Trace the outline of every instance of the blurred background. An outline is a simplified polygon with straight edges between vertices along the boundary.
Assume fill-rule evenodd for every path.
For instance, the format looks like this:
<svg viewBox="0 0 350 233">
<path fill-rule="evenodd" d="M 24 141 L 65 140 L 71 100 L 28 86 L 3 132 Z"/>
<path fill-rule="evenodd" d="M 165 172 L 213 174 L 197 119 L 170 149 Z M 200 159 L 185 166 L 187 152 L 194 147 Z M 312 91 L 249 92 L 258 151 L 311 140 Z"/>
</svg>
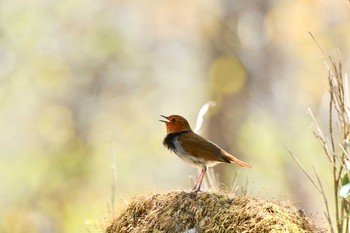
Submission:
<svg viewBox="0 0 350 233">
<path fill-rule="evenodd" d="M 187 118 L 194 128 L 199 108 L 208 101 L 215 101 L 216 105 L 205 116 L 201 134 L 252 165 L 250 170 L 224 164 L 215 167 L 221 183 L 230 189 L 238 169 L 238 184 L 247 189 L 249 193 L 271 199 L 296 201 L 308 214 L 313 213 L 321 225 L 326 225 L 322 198 L 287 152 L 284 143 L 288 144 L 308 171 L 312 172 L 312 164 L 317 167 L 327 191 L 331 195 L 331 167 L 309 128 L 311 120 L 306 108 L 311 108 L 321 127 L 326 131 L 328 118 L 327 70 L 323 63 L 322 54 L 308 33 L 312 32 L 326 53 L 342 61 L 345 72 L 349 71 L 350 19 L 349 2 L 345 0 L 248 1 L 244 0 L 198 1 L 194 0 L 168 1 L 161 0 L 133 1 L 118 0 L 96 1 L 89 0 L 59 1 L 32 0 L 24 3 L 20 1 L 3 1 L 0 8 L 0 178 L 0 232 L 10 233 L 29 232 L 101 232 L 101 222 L 106 221 L 135 194 L 191 188 L 190 176 L 195 177 L 198 172 L 163 147 L 162 142 L 166 132 L 159 115 L 179 114 Z M 112 208 L 112 195 L 116 209 Z M 115 192 L 111 187 L 115 181 Z"/>
</svg>

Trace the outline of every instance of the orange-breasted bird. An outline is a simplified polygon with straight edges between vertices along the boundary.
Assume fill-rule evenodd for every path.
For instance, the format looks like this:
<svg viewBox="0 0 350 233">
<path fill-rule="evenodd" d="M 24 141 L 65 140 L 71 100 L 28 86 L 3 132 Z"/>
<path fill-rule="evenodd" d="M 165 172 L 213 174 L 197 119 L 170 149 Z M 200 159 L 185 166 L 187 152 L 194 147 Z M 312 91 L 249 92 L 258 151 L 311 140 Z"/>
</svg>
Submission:
<svg viewBox="0 0 350 233">
<path fill-rule="evenodd" d="M 200 190 L 201 184 L 207 169 L 207 167 L 211 167 L 216 165 L 219 163 L 233 163 L 242 167 L 251 168 L 249 164 L 243 162 L 219 147 L 219 146 L 193 132 L 188 122 L 184 117 L 177 115 L 166 116 L 160 115 L 167 120 L 159 120 L 166 124 L 167 135 L 163 141 L 163 145 L 173 152 L 184 161 L 195 167 L 201 168 L 201 172 L 197 180 L 193 189 L 196 192 Z"/>
</svg>

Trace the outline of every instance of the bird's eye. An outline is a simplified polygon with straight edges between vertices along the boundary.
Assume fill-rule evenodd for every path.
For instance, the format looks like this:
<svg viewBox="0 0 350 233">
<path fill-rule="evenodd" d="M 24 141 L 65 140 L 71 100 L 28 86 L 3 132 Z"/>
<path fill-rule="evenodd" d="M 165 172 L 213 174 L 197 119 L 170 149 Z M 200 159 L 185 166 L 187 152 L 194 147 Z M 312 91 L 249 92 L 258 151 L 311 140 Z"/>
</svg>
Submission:
<svg viewBox="0 0 350 233">
<path fill-rule="evenodd" d="M 174 123 L 176 120 L 174 117 L 171 121 Z"/>
</svg>

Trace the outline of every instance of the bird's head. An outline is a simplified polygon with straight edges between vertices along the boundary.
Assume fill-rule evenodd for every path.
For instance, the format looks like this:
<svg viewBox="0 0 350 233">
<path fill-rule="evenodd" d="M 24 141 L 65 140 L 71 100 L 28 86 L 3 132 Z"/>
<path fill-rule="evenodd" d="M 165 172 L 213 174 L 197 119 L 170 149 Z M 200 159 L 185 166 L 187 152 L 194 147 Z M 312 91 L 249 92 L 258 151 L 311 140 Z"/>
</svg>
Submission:
<svg viewBox="0 0 350 233">
<path fill-rule="evenodd" d="M 191 131 L 191 128 L 187 120 L 181 116 L 177 115 L 172 115 L 167 117 L 162 115 L 160 116 L 164 118 L 167 120 L 160 120 L 160 121 L 165 123 L 166 124 L 167 134 L 177 133 L 185 131 Z"/>
</svg>

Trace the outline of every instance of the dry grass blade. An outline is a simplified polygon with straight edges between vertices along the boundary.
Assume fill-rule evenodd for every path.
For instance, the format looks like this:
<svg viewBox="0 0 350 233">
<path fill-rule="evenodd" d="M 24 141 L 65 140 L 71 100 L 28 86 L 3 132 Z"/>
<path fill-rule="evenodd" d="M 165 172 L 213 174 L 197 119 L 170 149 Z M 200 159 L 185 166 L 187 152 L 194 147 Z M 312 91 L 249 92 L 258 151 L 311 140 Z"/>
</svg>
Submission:
<svg viewBox="0 0 350 233">
<path fill-rule="evenodd" d="M 339 146 L 343 152 L 347 157 L 347 158 L 350 162 L 350 158 L 349 154 L 340 143 Z"/>
<path fill-rule="evenodd" d="M 322 131 L 318 125 L 310 108 L 309 107 L 308 112 L 310 115 L 312 120 L 313 132 L 313 133 L 320 143 L 325 153 L 325 154 L 329 160 L 332 164 L 333 166 L 334 164 L 334 159 L 329 152 L 329 151 L 328 147 L 327 142 L 322 132 Z"/>
<path fill-rule="evenodd" d="M 327 56 L 326 55 L 322 48 L 319 44 L 318 42 L 310 31 L 308 32 L 310 36 L 311 36 L 313 40 L 320 50 L 324 58 L 325 60 L 326 58 Z M 329 69 L 329 67 L 326 61 L 325 62 L 325 66 L 326 64 L 327 69 Z"/>
<path fill-rule="evenodd" d="M 310 175 L 305 169 L 293 153 L 289 147 L 285 144 L 286 147 L 290 155 L 291 155 L 298 165 L 302 170 L 304 173 L 309 179 L 318 191 L 322 194 L 322 189 L 319 187 L 317 185 Z"/>
<path fill-rule="evenodd" d="M 317 171 L 314 165 L 313 164 L 313 169 L 315 174 L 317 178 L 318 183 L 321 191 L 322 197 L 323 197 L 326 209 L 325 215 L 329 224 L 332 227 L 330 228 L 332 233 L 334 232 L 334 230 L 332 226 L 332 221 L 330 216 L 330 212 L 328 204 L 328 200 L 326 195 L 321 181 Z"/>
<path fill-rule="evenodd" d="M 325 154 L 332 166 L 334 203 L 334 213 L 337 233 L 341 233 L 350 232 L 350 208 L 349 204 L 350 192 L 346 185 L 350 185 L 350 175 L 349 171 L 350 157 L 350 148 L 349 144 L 350 138 L 350 104 L 348 88 L 348 79 L 346 74 L 343 78 L 342 64 L 340 60 L 336 62 L 324 52 L 320 45 L 310 31 L 309 33 L 313 40 L 322 53 L 325 65 L 328 71 L 328 79 L 330 100 L 329 105 L 329 115 L 328 130 L 330 141 L 329 143 L 326 137 L 317 123 L 311 110 L 307 109 L 312 119 L 312 128 L 314 135 L 321 145 Z M 289 153 L 323 197 L 326 210 L 325 214 L 327 218 L 331 232 L 334 232 L 329 207 L 328 200 L 320 178 L 314 165 L 313 167 L 317 180 L 317 185 L 288 147 Z M 339 143 L 340 149 L 336 147 Z M 332 127 L 335 125 L 339 127 Z"/>
<path fill-rule="evenodd" d="M 336 63 L 329 55 L 328 58 L 313 35 L 310 33 L 311 37 L 315 42 L 324 57 L 328 73 L 329 93 L 330 97 L 329 108 L 329 133 L 330 137 L 331 151 L 328 149 L 326 140 L 311 114 L 316 129 L 314 133 L 317 139 L 320 141 L 325 153 L 331 162 L 333 170 L 333 186 L 335 206 L 335 216 L 337 229 L 338 233 L 349 232 L 350 215 L 349 202 L 346 191 L 345 194 L 340 192 L 346 190 L 346 177 L 350 180 L 349 171 L 346 162 L 349 162 L 349 146 L 348 146 L 350 130 L 349 98 L 348 87 L 348 82 L 347 75 L 343 76 L 342 64 L 340 60 Z M 335 144 L 339 144 L 340 148 L 336 148 Z M 328 211 L 328 203 L 325 201 L 326 207 Z M 336 118 L 332 115 L 336 112 Z M 333 125 L 337 125 L 337 128 L 333 128 Z M 333 226 L 330 224 L 331 230 Z"/>
<path fill-rule="evenodd" d="M 117 179 L 116 162 L 116 155 L 115 144 L 116 143 L 112 142 L 112 161 L 111 165 L 112 175 L 111 194 L 110 203 L 110 208 L 109 206 L 111 216 L 114 216 L 115 214 L 115 199 L 116 191 Z"/>
</svg>

